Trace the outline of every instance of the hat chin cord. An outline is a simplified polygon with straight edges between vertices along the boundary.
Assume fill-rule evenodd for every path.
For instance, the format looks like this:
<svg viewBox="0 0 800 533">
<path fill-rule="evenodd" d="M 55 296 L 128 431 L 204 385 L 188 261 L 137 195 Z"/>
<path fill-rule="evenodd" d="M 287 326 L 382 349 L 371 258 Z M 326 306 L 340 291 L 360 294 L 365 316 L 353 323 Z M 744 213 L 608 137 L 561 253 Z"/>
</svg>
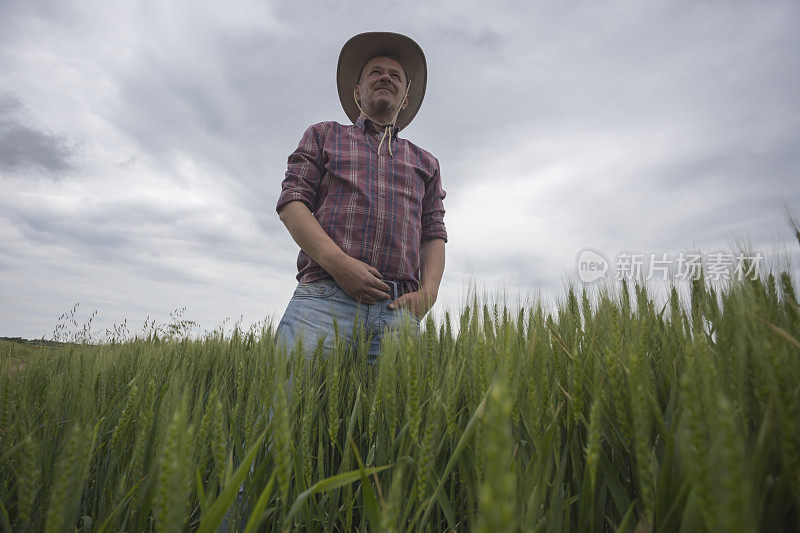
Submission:
<svg viewBox="0 0 800 533">
<path fill-rule="evenodd" d="M 388 133 L 389 139 L 389 154 L 393 156 L 391 144 L 391 129 L 395 124 L 398 115 L 403 105 L 399 105 L 395 114 L 390 123 L 386 124 L 381 124 L 365 113 L 361 107 L 354 88 L 353 92 L 354 100 L 360 112 L 367 118 L 377 125 L 384 128 L 384 132 L 381 138 L 378 148 L 379 155 L 384 139 Z M 411 80 L 409 80 L 403 99 L 401 100 L 401 104 L 408 95 L 411 84 Z"/>
</svg>

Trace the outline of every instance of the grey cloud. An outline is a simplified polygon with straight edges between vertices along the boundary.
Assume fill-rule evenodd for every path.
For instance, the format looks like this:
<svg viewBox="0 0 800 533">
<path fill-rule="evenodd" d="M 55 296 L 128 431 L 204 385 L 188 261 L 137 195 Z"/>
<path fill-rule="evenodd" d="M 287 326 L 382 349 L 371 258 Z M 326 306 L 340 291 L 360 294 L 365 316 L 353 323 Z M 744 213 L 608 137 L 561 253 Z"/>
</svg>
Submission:
<svg viewBox="0 0 800 533">
<path fill-rule="evenodd" d="M 539 285 L 550 287 L 551 280 L 542 274 L 550 268 L 547 256 L 543 253 L 525 249 L 522 253 L 508 253 L 490 254 L 470 251 L 462 249 L 450 253 L 448 260 L 448 276 L 462 280 L 472 275 L 477 275 L 492 282 L 501 281 L 508 286 L 517 288 Z"/>
<path fill-rule="evenodd" d="M 116 224 L 107 220 L 105 224 L 98 226 L 88 218 L 43 212 L 11 214 L 11 222 L 28 243 L 41 249 L 59 250 L 58 254 L 62 259 L 48 266 L 62 275 L 86 276 L 94 269 L 103 266 L 138 276 L 149 281 L 179 282 L 183 284 L 200 283 L 204 280 L 186 271 L 174 267 L 161 260 L 163 253 L 172 249 L 164 239 L 137 239 L 115 228 Z M 5 249 L 2 254 L 19 255 L 21 250 Z"/>
<path fill-rule="evenodd" d="M 0 167 L 8 171 L 23 171 L 29 169 L 42 169 L 54 173 L 58 173 L 71 169 L 71 164 L 69 162 L 70 152 L 64 145 L 62 140 L 55 136 L 24 126 L 0 123 Z"/>
<path fill-rule="evenodd" d="M 73 6 L 57 0 L 44 0 L 33 3 L 22 0 L 4 0 L 0 5 L 0 27 L 10 30 L 15 30 L 19 28 L 18 20 L 29 17 L 57 24 L 62 24 L 66 26 L 73 25 L 77 22 L 77 13 Z"/>
<path fill-rule="evenodd" d="M 535 5 L 510 22 L 517 31 L 507 31 L 507 42 L 492 61 L 476 61 L 470 56 L 452 55 L 437 65 L 420 119 L 427 121 L 425 135 L 443 152 L 451 153 L 471 144 L 489 148 L 499 141 L 507 143 L 520 139 L 546 139 L 555 134 L 595 133 L 601 139 L 609 133 L 624 133 L 635 143 L 639 134 L 679 127 L 686 136 L 706 147 L 711 139 L 736 131 L 745 138 L 767 125 L 794 122 L 793 136 L 797 138 L 800 109 L 792 95 L 800 85 L 800 71 L 797 67 L 798 33 L 789 31 L 791 16 L 778 19 L 762 6 L 741 4 L 730 10 L 698 8 L 687 17 L 686 7 L 642 3 L 638 8 L 609 7 L 608 13 L 597 13 L 587 18 L 587 9 L 569 9 L 570 13 L 548 12 Z M 465 90 L 453 90 L 452 84 L 436 80 L 457 80 Z M 439 42 L 431 57 L 446 53 Z"/>
<path fill-rule="evenodd" d="M 161 256 L 185 257 L 188 262 L 199 256 L 217 262 L 255 265 L 267 269 L 282 262 L 278 255 L 266 252 L 280 247 L 290 254 L 293 244 L 289 237 L 274 231 L 251 242 L 239 236 L 237 228 L 224 223 L 214 222 L 204 210 L 156 206 L 138 201 L 131 201 L 83 206 L 79 209 L 64 211 L 49 210 L 38 205 L 24 204 L 3 206 L 3 212 L 10 222 L 29 243 L 44 247 L 52 246 L 64 248 L 80 257 L 110 264 L 122 264 L 148 278 L 168 280 L 170 276 L 180 276 L 183 281 L 201 281 L 164 264 Z"/>
<path fill-rule="evenodd" d="M 449 42 L 454 49 L 466 50 L 483 55 L 494 54 L 504 43 L 502 33 L 484 24 L 474 24 L 466 18 L 445 21 L 436 21 L 429 31 L 437 36 L 445 42 Z"/>
<path fill-rule="evenodd" d="M 675 190 L 691 189 L 711 181 L 725 184 L 727 191 L 738 191 L 744 188 L 752 187 L 760 193 L 773 197 L 797 191 L 796 185 L 800 174 L 800 154 L 797 150 L 795 140 L 785 139 L 763 150 L 748 150 L 746 146 L 734 146 L 721 149 L 716 153 L 696 154 L 683 159 L 677 158 L 653 166 L 648 175 L 641 176 L 640 187 L 650 187 L 654 185 Z"/>
<path fill-rule="evenodd" d="M 34 128 L 24 122 L 22 106 L 18 99 L 12 95 L 4 94 L 0 96 L 0 169 L 8 172 L 21 173 L 28 171 L 45 171 L 54 176 L 74 168 L 71 162 L 72 152 L 63 136 L 56 135 Z"/>
<path fill-rule="evenodd" d="M 290 80 L 289 54 L 269 38 L 249 37 L 231 43 L 206 55 L 203 60 L 223 76 L 210 79 L 207 73 L 194 72 L 192 65 L 173 64 L 169 60 L 143 55 L 127 65 L 118 78 L 120 98 L 108 107 L 108 116 L 118 129 L 132 139 L 157 166 L 169 169 L 177 153 L 209 165 L 219 173 L 219 186 L 230 193 L 234 193 L 249 210 L 257 212 L 278 199 L 263 200 L 280 183 L 286 158 L 296 145 L 304 128 L 298 117 L 310 109 L 297 105 L 297 113 L 280 113 L 292 99 L 311 89 L 294 86 Z M 267 57 L 273 58 L 277 64 L 269 64 Z"/>
</svg>

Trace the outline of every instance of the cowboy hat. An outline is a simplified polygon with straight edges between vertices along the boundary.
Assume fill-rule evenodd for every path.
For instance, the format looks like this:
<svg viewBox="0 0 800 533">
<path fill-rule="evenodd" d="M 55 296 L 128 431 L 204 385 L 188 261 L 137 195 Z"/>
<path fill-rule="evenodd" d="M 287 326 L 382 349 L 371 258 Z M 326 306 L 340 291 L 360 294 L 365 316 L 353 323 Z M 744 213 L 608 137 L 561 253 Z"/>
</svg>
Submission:
<svg viewBox="0 0 800 533">
<path fill-rule="evenodd" d="M 370 32 L 359 34 L 349 39 L 342 48 L 339 57 L 337 69 L 337 85 L 340 101 L 345 112 L 353 123 L 358 119 L 360 112 L 354 98 L 354 88 L 357 84 L 359 76 L 367 61 L 376 56 L 392 56 L 401 64 L 405 71 L 407 78 L 413 82 L 408 94 L 408 106 L 398 112 L 396 126 L 401 130 L 410 123 L 417 113 L 423 100 L 426 87 L 427 73 L 425 56 L 419 45 L 410 38 L 402 34 L 387 32 Z"/>
</svg>

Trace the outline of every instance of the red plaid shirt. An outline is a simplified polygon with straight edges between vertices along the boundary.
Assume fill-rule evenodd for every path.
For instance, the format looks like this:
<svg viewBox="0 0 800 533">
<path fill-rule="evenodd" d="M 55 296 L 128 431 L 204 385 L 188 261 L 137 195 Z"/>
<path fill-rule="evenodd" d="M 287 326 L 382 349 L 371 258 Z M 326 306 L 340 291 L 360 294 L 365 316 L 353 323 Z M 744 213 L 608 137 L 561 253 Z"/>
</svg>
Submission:
<svg viewBox="0 0 800 533">
<path fill-rule="evenodd" d="M 446 195 L 441 184 L 439 162 L 434 156 L 405 139 L 397 137 L 398 127 L 392 131 L 392 154 L 389 153 L 388 136 L 384 141 L 379 155 L 378 148 L 383 132 L 361 114 L 354 125 L 342 125 L 336 122 L 323 122 L 310 126 L 305 132 L 297 149 L 289 156 L 287 170 L 276 212 L 289 202 L 299 200 L 306 205 L 328 235 L 345 253 L 374 267 L 388 280 L 401 281 L 405 292 L 418 290 L 420 277 L 420 244 L 429 238 L 448 238 L 443 220 L 445 210 L 442 202 Z M 297 260 L 297 281 L 309 282 L 332 276 L 301 250 Z"/>
</svg>

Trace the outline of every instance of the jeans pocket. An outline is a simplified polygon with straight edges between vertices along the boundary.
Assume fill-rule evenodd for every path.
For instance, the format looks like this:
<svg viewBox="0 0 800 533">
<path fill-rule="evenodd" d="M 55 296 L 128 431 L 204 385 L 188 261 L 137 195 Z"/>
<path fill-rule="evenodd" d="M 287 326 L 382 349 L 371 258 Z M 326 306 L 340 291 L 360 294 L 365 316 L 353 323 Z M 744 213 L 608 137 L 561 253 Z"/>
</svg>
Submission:
<svg viewBox="0 0 800 533">
<path fill-rule="evenodd" d="M 293 297 L 298 298 L 329 298 L 335 294 L 339 288 L 333 279 L 321 279 L 306 283 L 299 283 L 294 293 Z"/>
</svg>

